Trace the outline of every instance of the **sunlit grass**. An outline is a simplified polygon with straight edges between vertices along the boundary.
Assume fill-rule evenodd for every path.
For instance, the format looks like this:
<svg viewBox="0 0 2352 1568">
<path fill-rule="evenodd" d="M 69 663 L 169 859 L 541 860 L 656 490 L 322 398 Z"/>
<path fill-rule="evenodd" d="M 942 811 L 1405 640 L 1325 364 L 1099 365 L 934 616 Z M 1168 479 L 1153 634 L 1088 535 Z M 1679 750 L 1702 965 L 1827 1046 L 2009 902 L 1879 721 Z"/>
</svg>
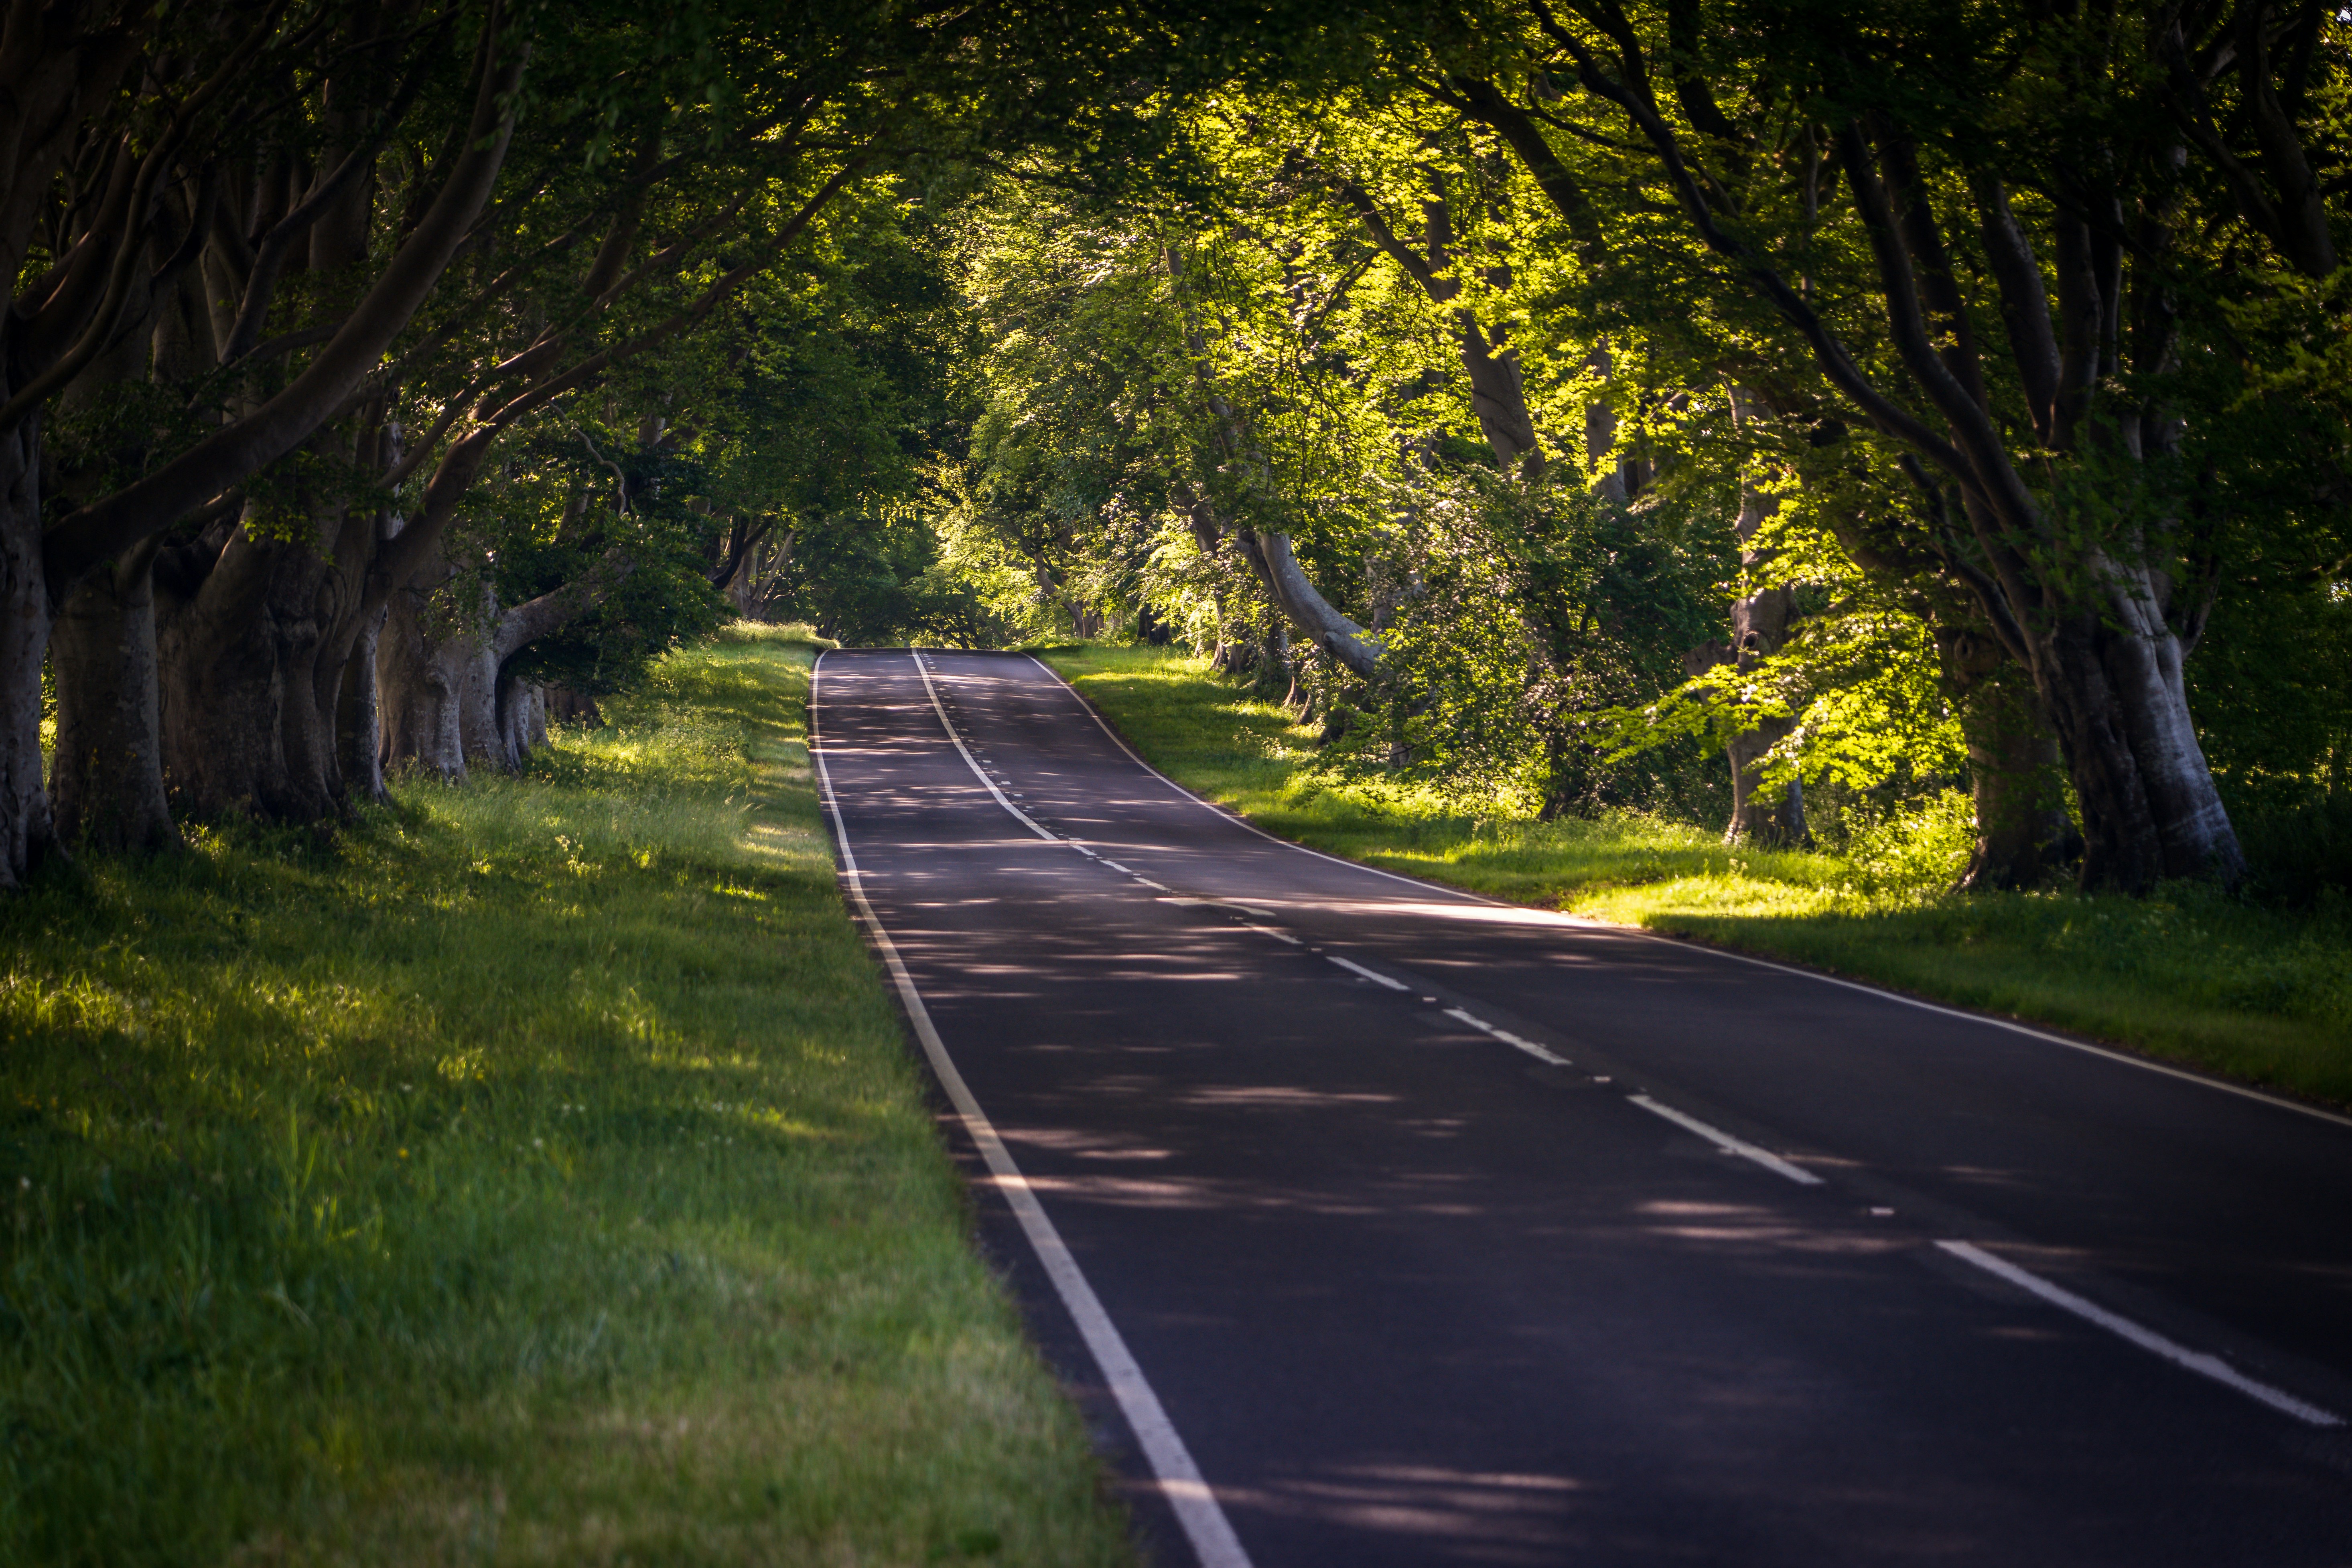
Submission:
<svg viewBox="0 0 2352 1568">
<path fill-rule="evenodd" d="M 1724 845 L 1717 831 L 1637 816 L 1539 823 L 1472 812 L 1429 791 L 1327 784 L 1311 767 L 1314 737 L 1276 705 L 1251 699 L 1214 678 L 1202 661 L 1164 649 L 1086 647 L 1046 654 L 1156 766 L 1283 837 L 1360 860 L 1513 900 L 1718 942 L 1891 984 L 1948 1001 L 2058 1025 L 2319 1100 L 2352 1105 L 2352 909 L 2339 900 L 2303 913 L 2263 908 L 2197 886 L 2174 886 L 2146 900 L 2085 897 L 2071 892 L 1960 896 L 1947 891 L 1965 855 L 1965 818 L 1956 799 L 1853 836 L 1843 854 L 1759 851 Z"/>
<path fill-rule="evenodd" d="M 154 861 L 90 861 L 0 910 L 0 1562 L 110 1563 L 530 1562 L 1121 1563 L 1132 1555 L 1079 1429 L 968 1243 L 965 1213 L 876 968 L 840 906 L 802 740 L 809 647 L 766 632 L 672 656 L 604 731 L 565 733 L 524 778 L 397 786 L 398 806 L 331 838 L 246 829 L 199 833 L 189 854 Z"/>
</svg>

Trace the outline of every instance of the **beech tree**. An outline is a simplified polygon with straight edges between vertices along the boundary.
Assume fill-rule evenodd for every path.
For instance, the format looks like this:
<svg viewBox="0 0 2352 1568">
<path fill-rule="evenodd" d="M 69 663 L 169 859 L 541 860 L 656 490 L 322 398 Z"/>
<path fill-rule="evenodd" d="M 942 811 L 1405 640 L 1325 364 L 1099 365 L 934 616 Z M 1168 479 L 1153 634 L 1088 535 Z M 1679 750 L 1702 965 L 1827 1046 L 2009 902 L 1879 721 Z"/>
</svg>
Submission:
<svg viewBox="0 0 2352 1568">
<path fill-rule="evenodd" d="M 8 14 L 0 239 L 15 247 L 0 389 L 0 886 L 63 838 L 103 848 L 169 844 L 175 813 L 327 821 L 382 791 L 385 759 L 444 773 L 515 765 L 541 731 L 542 682 L 585 696 L 732 596 L 855 637 L 984 640 L 1013 626 L 1185 636 L 1323 724 L 1330 760 L 1565 810 L 1728 791 L 1731 837 L 1802 843 L 1809 786 L 1974 791 L 1973 887 L 2029 884 L 2076 853 L 2091 887 L 2238 876 L 2243 859 L 2208 752 L 2252 789 L 2276 748 L 2190 710 L 2200 645 L 2242 691 L 2270 646 L 2258 601 L 2329 626 L 2352 544 L 2343 310 L 2347 25 L 2325 4 L 2189 0 L 2103 11 L 1821 0 L 1569 0 L 1221 16 L 1142 0 L 1096 7 L 705 0 L 659 10 L 518 0 L 282 0 L 236 16 L 67 0 Z M 56 674 L 58 760 L 38 775 L 42 662 Z"/>
<path fill-rule="evenodd" d="M 13 472 L 0 512 L 0 548 L 9 563 L 0 677 L 0 886 L 13 886 L 56 839 L 38 767 L 39 670 L 58 607 L 87 577 L 298 446 L 355 392 L 427 294 L 482 211 L 509 144 L 525 50 L 495 8 L 476 16 L 457 111 L 443 153 L 410 186 L 410 219 L 383 268 L 338 319 L 303 334 L 318 349 L 283 385 L 225 413 L 200 438 L 158 461 L 134 451 L 97 470 L 97 494 L 50 499 L 42 494 L 41 408 L 50 395 L 136 359 L 159 318 L 196 274 L 193 263 L 223 223 L 221 170 L 192 174 L 181 160 L 209 165 L 238 121 L 275 84 L 272 77 L 339 45 L 346 56 L 404 36 L 401 18 L 323 16 L 291 29 L 282 7 L 251 18 L 182 17 L 170 31 L 145 7 L 50 15 L 28 5 L 11 13 L 9 62 L 30 71 L 16 111 L 30 110 L 8 204 L 11 255 L 47 262 L 26 284 L 21 263 L 10 275 L 33 309 L 11 311 L 47 329 L 16 333 L 10 395 L 0 414 Z M 134 636 L 117 671 L 61 672 L 60 689 L 115 710 L 116 729 L 79 717 L 60 726 L 79 740 L 104 735 L 99 758 L 124 740 L 153 754 L 146 704 L 118 694 L 152 674 L 156 662 Z M 331 171 L 268 216 L 293 242 L 350 188 L 374 149 L 347 148 L 342 179 Z M 389 104 L 348 89 L 366 65 L 345 68 L 344 135 L 364 144 L 380 134 Z M 137 560 L 117 568 L 110 596 L 136 610 L 146 603 Z M 107 812 L 129 837 L 152 837 L 152 816 Z M 193 90 L 121 90 L 131 70 Z M 32 229 L 52 201 L 58 214 L 38 248 Z M 244 336 L 228 343 L 237 360 L 263 346 Z M 110 658 L 103 636 L 73 650 Z M 62 773 L 68 784 L 90 777 L 82 759 Z"/>
<path fill-rule="evenodd" d="M 7 220 L 38 311 L 21 309 L 0 426 L 18 443 L 0 682 L 0 885 L 13 885 L 56 839 L 37 763 L 41 660 L 57 664 L 61 750 L 54 782 L 68 826 L 99 847 L 167 841 L 173 809 L 318 820 L 379 789 L 378 637 L 396 596 L 451 571 L 446 537 L 509 437 L 568 422 L 628 369 L 707 331 L 727 303 L 779 266 L 844 193 L 902 166 L 1059 138 L 1078 163 L 1150 151 L 1146 101 L 1181 71 L 1181 40 L 1123 15 L 1071 19 L 1048 7 L 698 5 L 681 8 L 342 5 L 321 1 L 231 18 L 99 9 L 12 13 L 27 115 Z M 487 642 L 506 658 L 603 591 L 585 581 L 499 610 Z M 51 402 L 65 444 L 45 458 L 41 419 Z M 607 584 L 633 574 L 619 558 L 591 574 Z"/>
<path fill-rule="evenodd" d="M 2249 293 L 2311 336 L 2341 337 L 2331 297 L 2305 284 L 2335 276 L 2342 198 L 2326 108 L 2341 91 L 2345 25 L 2328 5 L 2149 5 L 2082 13 L 2034 6 L 1627 5 L 1597 0 L 1500 16 L 1481 46 L 1428 57 L 1423 79 L 1493 124 L 1558 205 L 1622 224 L 1625 247 L 1654 247 L 1659 291 L 1742 322 L 1751 384 L 1768 390 L 1775 421 L 1807 431 L 1813 468 L 1880 481 L 1845 524 L 1858 564 L 1963 593 L 2003 652 L 2030 674 L 2040 710 L 2058 733 L 2084 817 L 2085 884 L 2139 890 L 2161 877 L 2236 878 L 2242 858 L 2198 742 L 2181 667 L 2207 626 L 2223 562 L 2258 520 L 2242 503 L 2253 492 L 2318 535 L 2340 527 L 2344 441 L 2263 398 L 2266 347 L 2231 326 Z M 2259 446 L 2292 438 L 2309 483 L 2294 497 Z"/>
</svg>

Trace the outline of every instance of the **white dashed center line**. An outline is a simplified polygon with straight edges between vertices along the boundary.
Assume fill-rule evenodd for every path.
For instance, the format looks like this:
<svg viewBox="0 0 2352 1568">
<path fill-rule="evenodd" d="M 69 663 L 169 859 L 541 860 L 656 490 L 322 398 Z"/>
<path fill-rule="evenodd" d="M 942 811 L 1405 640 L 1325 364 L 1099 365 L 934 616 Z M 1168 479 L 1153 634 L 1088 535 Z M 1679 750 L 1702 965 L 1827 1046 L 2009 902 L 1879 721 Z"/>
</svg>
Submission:
<svg viewBox="0 0 2352 1568">
<path fill-rule="evenodd" d="M 1749 1160 L 1801 1185 L 1821 1185 L 1823 1179 L 1758 1146 L 1740 1140 L 1643 1094 L 1629 1096 L 1631 1103 L 1685 1128 L 1717 1145 L 1720 1151 Z"/>
<path fill-rule="evenodd" d="M 812 746 L 844 858 L 846 885 L 875 933 L 926 1047 L 1003 1184 L 1014 1192 L 1014 1206 L 1143 1441 L 1152 1465 L 1204 1562 L 1246 1563 L 1220 1510 L 1121 1343 L 1012 1163 L 948 1061 L 911 981 L 865 897 L 821 752 Z M 2194 1350 L 2090 1301 L 1969 1241 L 1945 1238 L 1937 1248 L 2161 1358 L 2315 1427 L 2343 1427 L 2343 1416 L 2242 1373 L 2217 1356 Z M 1012 802 L 1027 798 L 990 759 L 968 742 L 950 716 L 964 717 L 961 704 L 945 702 L 931 680 L 931 663 L 919 656 L 916 664 L 930 700 L 957 750 L 1000 805 L 1041 837 L 1065 842 L 1090 858 L 1177 902 L 1223 908 L 1240 915 L 1275 918 L 1273 911 L 1218 900 L 1175 896 L 1171 889 L 1076 840 L 1044 829 Z M 1632 1104 L 1797 1184 L 1822 1186 L 1823 1177 L 1643 1093 L 1627 1096 Z M 1390 991 L 1408 994 L 1412 985 L 1346 957 L 1309 946 L 1287 931 L 1243 919 L 1242 928 L 1297 946 Z M 1445 1015 L 1550 1067 L 1571 1067 L 1569 1058 L 1455 1006 Z M 2020 1031 L 2080 1049 L 2093 1048 L 2030 1030 Z M 1867 1211 L 1874 1218 L 1893 1217 L 1893 1208 L 1874 1205 Z M 1784 967 L 1732 954 L 1768 968 Z M 1942 1014 L 1951 1009 L 1911 1003 Z"/>
<path fill-rule="evenodd" d="M 1329 962 L 1351 971 L 1364 978 L 1392 990 L 1402 992 L 1410 989 L 1405 984 L 1340 956 L 1330 954 L 1324 954 Z"/>
<path fill-rule="evenodd" d="M 1448 1008 L 1445 1013 L 1500 1041 L 1551 1065 L 1564 1067 L 1571 1065 L 1569 1060 L 1536 1043 L 1497 1027 L 1459 1008 Z"/>
</svg>

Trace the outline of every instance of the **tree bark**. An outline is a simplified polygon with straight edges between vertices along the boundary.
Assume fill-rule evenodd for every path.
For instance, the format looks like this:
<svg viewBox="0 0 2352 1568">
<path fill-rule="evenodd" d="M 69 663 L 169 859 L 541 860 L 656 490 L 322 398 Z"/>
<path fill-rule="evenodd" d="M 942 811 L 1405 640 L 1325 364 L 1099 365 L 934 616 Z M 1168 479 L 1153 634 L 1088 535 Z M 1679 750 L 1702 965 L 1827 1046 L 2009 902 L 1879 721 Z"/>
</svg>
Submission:
<svg viewBox="0 0 2352 1568">
<path fill-rule="evenodd" d="M 412 585 L 393 594 L 377 650 L 383 765 L 432 773 L 449 783 L 463 782 L 467 772 L 459 706 L 478 641 L 445 625 L 446 612 L 431 603 L 435 588 Z"/>
<path fill-rule="evenodd" d="M 51 791 L 58 833 L 66 842 L 100 852 L 160 851 L 180 846 L 166 798 L 162 768 L 157 654 L 152 578 L 152 542 L 135 547 L 121 561 L 90 574 L 67 603 L 52 630 L 50 648 L 57 685 L 58 731 Z"/>
<path fill-rule="evenodd" d="M 49 5 L 13 0 L 5 13 L 5 51 L 0 51 L 0 403 L 13 403 L 56 362 L 84 322 L 57 321 L 43 306 L 70 290 L 67 257 L 44 274 L 27 275 L 26 259 L 36 228 L 52 208 L 56 174 L 116 93 L 153 21 L 146 11 L 115 15 L 68 1 Z M 45 782 L 41 744 L 42 673 L 60 587 L 47 570 L 39 468 L 42 415 L 37 405 L 0 431 L 0 889 L 16 889 L 43 860 L 60 850 Z"/>
<path fill-rule="evenodd" d="M 1597 399 L 1586 405 L 1584 418 L 1587 467 L 1591 477 L 1591 493 L 1606 503 L 1622 505 L 1632 499 L 1624 464 L 1612 459 L 1617 438 L 1618 420 L 1613 409 L 1606 399 Z M 1613 360 L 1606 342 L 1595 346 L 1587 358 L 1587 366 L 1607 380 L 1613 371 Z"/>
<path fill-rule="evenodd" d="M 342 668 L 321 658 L 335 619 L 336 573 L 309 542 L 289 543 L 259 539 L 241 524 L 190 601 L 165 608 L 162 617 L 163 757 L 167 785 L 183 812 L 200 817 L 244 815 L 276 820 L 315 821 L 335 815 L 342 795 L 334 730 Z"/>
<path fill-rule="evenodd" d="M 501 670 L 498 679 L 496 717 L 502 767 L 509 772 L 520 772 L 533 749 L 547 742 L 544 689 L 539 684 L 524 680 L 509 670 Z"/>
<path fill-rule="evenodd" d="M 545 742 L 547 706 L 543 690 L 512 674 L 511 663 L 523 649 L 595 607 L 632 567 L 616 553 L 591 573 L 520 605 L 502 610 L 490 588 L 444 565 L 430 585 L 413 585 L 394 595 L 379 647 L 378 669 L 383 696 L 384 763 L 408 763 L 456 784 L 476 768 L 517 772 L 532 746 Z"/>
<path fill-rule="evenodd" d="M 35 416 L 0 436 L 0 889 L 15 889 L 58 845 L 44 785 L 41 742 L 42 669 L 53 614 L 44 571 L 37 452 L 38 419 Z"/>
<path fill-rule="evenodd" d="M 342 667 L 342 686 L 336 710 L 338 764 L 348 799 L 379 805 L 387 798 L 383 782 L 378 648 L 388 610 L 380 607 L 363 625 Z"/>
<path fill-rule="evenodd" d="M 459 738 L 467 772 L 482 767 L 494 772 L 511 772 L 515 764 L 506 752 L 498 710 L 500 662 L 493 639 L 499 613 L 494 598 L 486 587 L 483 596 L 484 624 L 491 634 L 467 641 L 457 699 Z"/>
<path fill-rule="evenodd" d="M 2115 616 L 2077 612 L 2036 637 L 2036 686 L 2064 749 L 2084 820 L 2084 885 L 2143 891 L 2158 879 L 2197 878 L 2233 884 L 2244 872 L 2242 855 L 2197 739 L 2182 679 L 2180 643 L 2160 621 L 2122 594 Z"/>
<path fill-rule="evenodd" d="M 297 492 L 284 511 L 268 515 L 250 500 L 209 569 L 166 585 L 158 605 L 163 666 L 163 729 L 165 779 L 177 806 L 194 816 L 248 815 L 278 821 L 319 821 L 339 816 L 348 803 L 343 762 L 352 748 L 344 731 L 362 721 L 344 712 L 346 694 L 364 701 L 364 681 L 355 686 L 346 668 L 374 616 L 361 599 L 370 561 L 377 552 L 380 513 L 358 510 L 331 480 L 321 494 Z M 377 448 L 381 429 L 356 416 L 321 432 L 309 444 L 323 462 L 343 471 Z"/>
<path fill-rule="evenodd" d="M 1380 656 L 1378 639 L 1324 599 L 1295 559 L 1287 534 L 1242 529 L 1236 531 L 1247 557 L 1277 608 L 1300 632 L 1359 676 L 1369 679 L 1378 669 Z"/>
<path fill-rule="evenodd" d="M 2062 793 L 2065 771 L 2060 746 L 2043 714 L 2030 676 L 1986 629 L 1929 612 L 1945 690 L 1953 703 L 1965 741 L 1969 765 L 1976 836 L 1969 860 L 1956 887 L 1962 891 L 2028 889 L 2038 885 L 2082 855 L 2083 843 L 2065 810 Z"/>
<path fill-rule="evenodd" d="M 1734 804 L 1726 836 L 1727 843 L 1751 843 L 1761 848 L 1811 845 L 1811 839 L 1805 818 L 1801 782 L 1793 777 L 1780 792 L 1769 789 L 1762 779 L 1761 762 L 1771 748 L 1793 731 L 1794 719 L 1774 716 L 1733 739 L 1727 749 L 1732 768 Z M 1796 604 L 1793 589 L 1773 585 L 1736 599 L 1731 611 L 1732 641 L 1728 648 L 1712 655 L 1715 661 L 1730 663 L 1743 675 L 1749 674 L 1784 645 Z M 1767 563 L 1769 554 L 1754 544 L 1763 523 L 1778 510 L 1778 501 L 1744 478 L 1739 486 L 1740 507 L 1735 524 L 1744 572 L 1753 572 Z M 1750 417 L 1748 395 L 1734 390 L 1734 404 L 1743 423 Z"/>
<path fill-rule="evenodd" d="M 1726 837 L 1732 842 L 1750 842 L 1768 848 L 1811 844 L 1800 782 L 1792 778 L 1778 796 L 1762 783 L 1761 763 L 1768 752 L 1795 728 L 1792 718 L 1777 717 L 1765 719 L 1753 730 L 1734 739 L 1727 750 L 1733 771 L 1734 807 Z M 1736 601 L 1732 609 L 1733 662 L 1741 674 L 1748 674 L 1785 643 L 1794 605 L 1794 591 L 1785 587 L 1767 588 Z"/>
<path fill-rule="evenodd" d="M 1994 647 L 1964 635 L 1939 639 L 1969 755 L 1976 834 L 1970 859 L 1957 886 L 1966 892 L 2036 887 L 2081 853 L 2082 844 L 2061 801 L 2062 755 L 2025 674 Z"/>
</svg>

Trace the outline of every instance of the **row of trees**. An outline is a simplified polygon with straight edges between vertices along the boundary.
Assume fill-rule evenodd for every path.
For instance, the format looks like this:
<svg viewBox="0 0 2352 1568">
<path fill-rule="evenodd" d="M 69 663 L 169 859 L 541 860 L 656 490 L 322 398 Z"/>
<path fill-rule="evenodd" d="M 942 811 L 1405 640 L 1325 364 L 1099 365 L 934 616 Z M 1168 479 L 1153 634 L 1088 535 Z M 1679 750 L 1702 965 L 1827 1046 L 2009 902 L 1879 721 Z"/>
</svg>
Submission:
<svg viewBox="0 0 2352 1568">
<path fill-rule="evenodd" d="M 1661 752 L 1629 773 L 1628 752 L 1701 735 L 1727 753 L 1731 832 L 1769 840 L 1804 837 L 1803 780 L 1970 782 L 1979 832 L 1971 885 L 2029 884 L 2077 857 L 2085 884 L 2138 891 L 2172 876 L 2238 879 L 2245 861 L 2207 750 L 2218 739 L 2240 799 L 2302 803 L 2339 784 L 2352 729 L 2343 669 L 2305 662 L 2346 645 L 2351 423 L 2342 239 L 2352 181 L 2352 26 L 2328 4 L 1899 5 L 1733 0 L 1530 2 L 1393 16 L 1184 110 L 1190 178 L 1143 201 L 1087 200 L 1033 179 L 1004 182 L 963 220 L 963 268 L 987 344 L 971 385 L 984 412 L 951 475 L 950 547 L 1010 610 L 1024 597 L 1187 628 L 1231 668 L 1255 664 L 1383 765 L 1445 769 L 1562 807 L 1660 784 Z M 2235 710 L 2195 713 L 2189 657 L 2199 651 Z"/>
<path fill-rule="evenodd" d="M 1576 811 L 1615 799 L 1723 810 L 1736 837 L 1803 838 L 1806 784 L 1970 785 L 1979 831 L 1972 884 L 2028 884 L 2074 858 L 2095 887 L 2242 872 L 2228 797 L 2287 809 L 2341 783 L 2352 704 L 2315 650 L 2349 651 L 2346 220 L 2352 23 L 2313 0 L 1945 5 L 1832 0 L 1489 0 L 1446 5 L 936 5 L 280 0 L 229 16 L 123 0 L 21 0 L 0 29 L 0 237 L 15 258 L 0 341 L 0 885 L 60 846 L 168 843 L 175 812 L 325 819 L 381 791 L 383 765 L 512 765 L 545 714 L 722 611 L 805 614 L 847 639 L 987 640 L 1045 614 L 1076 631 L 1188 636 L 1321 718 L 1335 757 Z M 45 668 L 56 712 L 54 771 L 41 767 Z"/>
<path fill-rule="evenodd" d="M 1109 12 L 1075 23 L 1054 7 L 702 1 L 662 7 L 500 0 L 280 0 L 251 7 L 167 7 L 144 0 L 14 0 L 0 29 L 0 235 L 11 293 L 0 336 L 0 887 L 72 842 L 109 848 L 171 842 L 175 813 L 327 820 L 380 792 L 386 760 L 462 774 L 468 758 L 510 763 L 543 723 L 542 683 L 587 684 L 711 615 L 748 559 L 790 548 L 784 519 L 907 490 L 929 365 L 919 338 L 940 300 L 909 197 L 983 150 L 1066 148 L 1066 164 L 1129 160 L 1153 134 L 1138 110 L 1174 40 Z M 44 670 L 55 721 L 55 768 L 43 777 Z"/>
</svg>

